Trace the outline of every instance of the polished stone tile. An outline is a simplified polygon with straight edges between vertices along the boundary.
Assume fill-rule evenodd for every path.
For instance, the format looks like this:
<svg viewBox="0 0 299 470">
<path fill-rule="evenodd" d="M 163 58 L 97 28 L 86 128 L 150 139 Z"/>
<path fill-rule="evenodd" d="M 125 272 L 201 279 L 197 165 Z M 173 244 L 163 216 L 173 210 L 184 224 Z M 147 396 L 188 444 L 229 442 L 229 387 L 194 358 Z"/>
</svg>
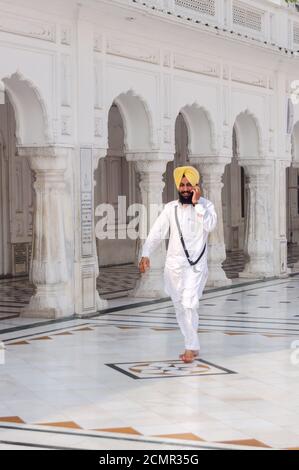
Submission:
<svg viewBox="0 0 299 470">
<path fill-rule="evenodd" d="M 51 433 L 47 445 L 86 448 L 118 448 L 141 448 L 155 445 L 150 443 L 116 441 L 108 437 L 99 441 L 84 436 L 85 431 L 95 429 L 120 430 L 129 436 L 132 428 L 146 438 L 159 435 L 170 436 L 173 442 L 158 445 L 175 448 L 178 443 L 188 445 L 188 437 L 196 443 L 199 438 L 210 444 L 226 441 L 231 448 L 238 444 L 249 447 L 259 443 L 276 448 L 299 447 L 299 438 L 296 425 L 299 421 L 299 366 L 291 363 L 292 343 L 299 335 L 299 320 L 294 317 L 299 307 L 298 291 L 299 279 L 295 277 L 291 279 L 264 282 L 205 294 L 200 305 L 200 335 L 202 364 L 211 364 L 216 368 L 232 371 L 236 374 L 207 375 L 177 374 L 181 366 L 177 358 L 183 347 L 181 335 L 177 327 L 171 302 L 151 303 L 140 307 L 132 303 L 130 308 L 90 319 L 53 323 L 42 322 L 31 327 L 29 319 L 11 319 L 8 323 L 4 320 L 0 324 L 4 330 L 10 325 L 16 328 L 13 332 L 0 333 L 0 339 L 7 340 L 6 363 L 0 367 L 0 417 L 10 419 L 17 417 L 32 427 L 41 424 L 53 430 L 59 428 L 62 440 Z M 133 377 L 107 365 L 126 365 L 127 371 L 144 363 L 162 367 L 163 373 L 148 380 Z M 19 429 L 13 437 L 28 441 L 28 433 Z M 42 445 L 45 435 L 40 433 L 30 444 Z M 68 430 L 82 433 L 77 436 L 67 435 Z M 176 368 L 176 374 L 170 374 L 172 364 Z M 166 369 L 169 376 L 163 378 Z M 9 345 L 10 341 L 19 345 Z"/>
</svg>

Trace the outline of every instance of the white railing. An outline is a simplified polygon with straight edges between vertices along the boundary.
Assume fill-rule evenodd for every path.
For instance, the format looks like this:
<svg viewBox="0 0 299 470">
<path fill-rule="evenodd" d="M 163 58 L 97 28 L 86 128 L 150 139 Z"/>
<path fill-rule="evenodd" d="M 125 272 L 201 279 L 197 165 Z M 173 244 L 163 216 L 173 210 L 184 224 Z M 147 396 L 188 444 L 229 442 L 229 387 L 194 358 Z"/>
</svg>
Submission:
<svg viewBox="0 0 299 470">
<path fill-rule="evenodd" d="M 150 7 L 184 18 L 202 22 L 214 26 L 239 33 L 250 38 L 291 49 L 299 50 L 299 11 L 297 5 L 285 3 L 285 0 L 136 0 L 137 4 L 145 4 Z"/>
<path fill-rule="evenodd" d="M 233 1 L 232 6 L 232 11 L 233 25 L 238 28 L 243 28 L 249 31 L 249 30 L 262 35 L 264 33 L 265 11 L 256 9 L 249 6 L 245 2 L 237 1 Z"/>
<path fill-rule="evenodd" d="M 175 0 L 175 7 L 177 8 L 178 12 L 180 8 L 185 9 L 189 9 L 193 11 L 197 14 L 213 17 L 217 16 L 216 15 L 217 2 L 214 0 Z"/>
</svg>

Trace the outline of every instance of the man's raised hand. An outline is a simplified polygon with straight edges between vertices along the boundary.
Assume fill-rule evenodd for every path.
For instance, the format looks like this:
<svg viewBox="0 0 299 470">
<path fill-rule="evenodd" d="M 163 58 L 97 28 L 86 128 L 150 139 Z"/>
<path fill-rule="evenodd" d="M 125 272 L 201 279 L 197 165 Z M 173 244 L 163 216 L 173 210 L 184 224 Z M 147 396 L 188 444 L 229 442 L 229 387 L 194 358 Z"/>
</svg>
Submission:
<svg viewBox="0 0 299 470">
<path fill-rule="evenodd" d="M 195 204 L 197 203 L 201 196 L 201 192 L 199 186 L 200 185 L 195 185 L 192 190 L 193 194 L 192 199 L 192 203 Z"/>
</svg>

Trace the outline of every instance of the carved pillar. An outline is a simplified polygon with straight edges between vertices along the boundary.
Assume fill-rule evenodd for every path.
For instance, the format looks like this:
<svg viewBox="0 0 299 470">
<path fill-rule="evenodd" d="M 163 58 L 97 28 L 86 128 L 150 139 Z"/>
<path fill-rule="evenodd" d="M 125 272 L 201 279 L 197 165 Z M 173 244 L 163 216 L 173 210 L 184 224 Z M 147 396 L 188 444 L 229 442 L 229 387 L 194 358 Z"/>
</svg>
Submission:
<svg viewBox="0 0 299 470">
<path fill-rule="evenodd" d="M 34 187 L 35 195 L 32 254 L 30 272 L 30 279 L 35 287 L 35 292 L 30 301 L 29 305 L 22 312 L 22 316 L 49 318 L 57 318 L 69 316 L 74 313 L 74 304 L 72 284 L 73 262 L 73 244 L 72 209 L 70 203 L 70 188 L 66 178 L 69 149 L 61 147 L 49 146 L 50 147 L 32 148 L 19 147 L 19 155 L 27 157 L 35 177 Z"/>
<path fill-rule="evenodd" d="M 127 154 L 127 159 L 135 162 L 136 169 L 139 173 L 140 177 L 141 201 L 144 211 L 144 216 L 140 218 L 139 232 L 142 238 L 139 239 L 138 256 L 138 261 L 141 257 L 142 247 L 151 226 L 162 209 L 162 194 L 165 183 L 162 178 L 166 170 L 167 161 L 172 160 L 173 154 L 159 156 L 158 154 Z M 156 298 L 167 297 L 163 287 L 164 283 L 163 276 L 165 261 L 166 250 L 164 241 L 163 241 L 151 256 L 151 269 L 144 274 L 138 282 L 132 296 L 139 297 Z"/>
<path fill-rule="evenodd" d="M 223 185 L 222 181 L 222 177 L 224 173 L 225 166 L 230 163 L 230 159 L 223 157 L 197 157 L 190 155 L 190 163 L 196 163 L 199 169 L 201 175 L 203 191 L 203 196 L 210 200 L 214 204 L 217 215 L 217 224 L 215 229 L 210 233 L 208 245 L 209 249 L 208 254 L 209 277 L 207 283 L 208 286 L 223 286 L 231 284 L 231 280 L 227 278 L 222 266 L 222 264 L 226 258 L 226 254 L 224 238 L 222 207 L 222 197 L 221 193 Z"/>
<path fill-rule="evenodd" d="M 274 181 L 273 174 L 273 162 L 268 160 L 253 160 L 241 161 L 245 170 L 247 178 L 248 204 L 247 211 L 247 218 L 245 238 L 245 245 L 246 251 L 249 257 L 249 261 L 246 265 L 245 270 L 238 275 L 241 277 L 259 278 L 273 276 L 275 272 L 274 267 L 273 236 L 274 238 L 273 213 L 274 208 L 273 193 L 272 194 Z"/>
</svg>

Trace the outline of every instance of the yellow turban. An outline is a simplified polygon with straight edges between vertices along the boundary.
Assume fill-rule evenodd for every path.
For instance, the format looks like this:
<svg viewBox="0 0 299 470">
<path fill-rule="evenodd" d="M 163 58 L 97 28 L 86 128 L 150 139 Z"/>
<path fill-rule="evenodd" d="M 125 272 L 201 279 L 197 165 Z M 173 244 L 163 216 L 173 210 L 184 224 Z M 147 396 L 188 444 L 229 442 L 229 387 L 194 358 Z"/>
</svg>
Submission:
<svg viewBox="0 0 299 470">
<path fill-rule="evenodd" d="M 183 176 L 184 175 L 190 183 L 194 186 L 199 183 L 200 177 L 199 173 L 196 168 L 195 168 L 191 166 L 182 166 L 174 169 L 173 175 L 177 189 L 179 189 L 180 184 Z"/>
</svg>

